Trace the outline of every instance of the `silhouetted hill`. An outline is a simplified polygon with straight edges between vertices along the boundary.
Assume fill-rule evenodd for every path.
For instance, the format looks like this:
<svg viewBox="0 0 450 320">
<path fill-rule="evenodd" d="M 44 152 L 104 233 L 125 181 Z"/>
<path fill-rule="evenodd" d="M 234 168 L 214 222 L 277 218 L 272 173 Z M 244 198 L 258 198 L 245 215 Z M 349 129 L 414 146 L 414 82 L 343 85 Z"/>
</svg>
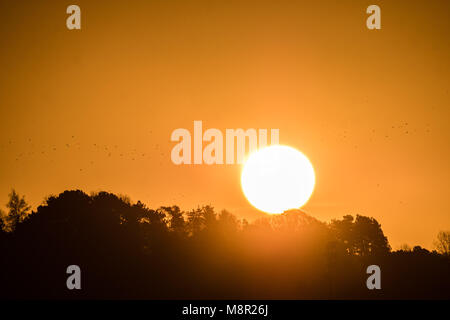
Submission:
<svg viewBox="0 0 450 320">
<path fill-rule="evenodd" d="M 319 299 L 450 298 L 450 258 L 418 247 L 411 251 L 392 251 L 379 223 L 373 218 L 361 216 L 347 216 L 325 224 L 299 210 L 291 210 L 283 214 L 264 217 L 251 223 L 237 218 L 227 211 L 217 212 L 209 205 L 185 212 L 174 206 L 151 209 L 139 202 L 133 203 L 128 199 L 104 192 L 88 195 L 79 190 L 63 192 L 57 196 L 51 196 L 35 211 L 16 223 L 12 232 L 0 232 L 1 268 L 1 298 L 105 298 L 172 299 L 189 298 L 220 299 Z M 373 263 L 381 267 L 382 290 L 368 290 L 366 286 L 366 268 Z M 77 264 L 81 268 L 82 290 L 68 290 L 66 286 L 66 267 Z"/>
</svg>

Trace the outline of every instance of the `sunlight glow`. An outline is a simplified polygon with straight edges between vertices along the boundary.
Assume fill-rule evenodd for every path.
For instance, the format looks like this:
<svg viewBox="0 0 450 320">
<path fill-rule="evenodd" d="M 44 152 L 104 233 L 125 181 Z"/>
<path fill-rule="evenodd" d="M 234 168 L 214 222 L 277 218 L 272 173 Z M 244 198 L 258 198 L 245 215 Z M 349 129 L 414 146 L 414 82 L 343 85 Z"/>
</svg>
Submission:
<svg viewBox="0 0 450 320">
<path fill-rule="evenodd" d="M 259 150 L 250 155 L 244 165 L 241 176 L 241 183 L 244 194 L 250 203 L 259 210 L 269 213 L 281 213 L 289 209 L 300 208 L 306 203 L 312 194 L 315 184 L 315 173 L 312 165 L 308 158 L 301 152 L 289 146 L 273 145 Z"/>
</svg>

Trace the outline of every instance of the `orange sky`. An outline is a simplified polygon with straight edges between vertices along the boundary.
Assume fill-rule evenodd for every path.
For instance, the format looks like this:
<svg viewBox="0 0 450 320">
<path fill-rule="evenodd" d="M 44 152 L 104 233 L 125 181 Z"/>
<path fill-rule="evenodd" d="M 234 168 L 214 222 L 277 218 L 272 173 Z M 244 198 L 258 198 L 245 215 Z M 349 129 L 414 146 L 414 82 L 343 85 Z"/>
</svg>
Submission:
<svg viewBox="0 0 450 320">
<path fill-rule="evenodd" d="M 348 214 L 372 215 L 380 222 L 394 249 L 403 243 L 418 244 L 430 248 L 438 230 L 450 229 L 449 115 L 450 53 L 450 1 L 154 1 L 8 1 L 0 3 L 0 204 L 5 203 L 12 186 L 35 206 L 40 204 L 45 196 L 80 187 L 87 192 L 104 190 L 127 195 L 152 207 L 177 203 L 185 210 L 207 203 L 250 219 L 264 215 L 251 207 L 240 190 L 240 165 L 176 166 L 171 162 L 170 152 L 175 143 L 169 141 L 172 131 L 178 128 L 193 130 L 193 120 L 202 120 L 204 129 L 253 128 L 280 128 L 280 143 L 295 147 L 307 155 L 315 167 L 317 177 L 316 190 L 304 210 L 324 222 Z M 365 27 L 366 9 L 371 3 L 381 6 L 382 30 L 370 31 Z M 81 8 L 82 31 L 69 31 L 66 27 L 66 6 L 77 3 Z"/>
</svg>

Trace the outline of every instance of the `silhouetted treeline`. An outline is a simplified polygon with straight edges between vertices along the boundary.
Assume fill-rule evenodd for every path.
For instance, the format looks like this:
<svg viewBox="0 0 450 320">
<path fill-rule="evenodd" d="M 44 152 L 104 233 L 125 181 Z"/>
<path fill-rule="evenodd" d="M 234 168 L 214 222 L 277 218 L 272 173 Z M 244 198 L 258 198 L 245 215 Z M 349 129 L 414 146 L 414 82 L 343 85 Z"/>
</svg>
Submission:
<svg viewBox="0 0 450 320">
<path fill-rule="evenodd" d="M 0 244 L 0 290 L 2 298 L 73 298 L 180 299 L 184 298 L 223 299 L 367 299 L 450 298 L 450 260 L 448 255 L 431 252 L 419 247 L 410 250 L 392 251 L 379 223 L 375 219 L 363 216 L 345 216 L 340 220 L 323 223 L 299 210 L 293 210 L 280 215 L 267 216 L 252 223 L 238 219 L 227 211 L 217 212 L 209 205 L 185 212 L 176 206 L 150 209 L 140 202 L 133 203 L 126 198 L 104 192 L 88 195 L 80 191 L 66 191 L 57 196 L 51 196 L 32 213 L 28 214 L 29 207 L 17 194 L 10 196 L 11 206 L 1 221 Z M 371 263 L 381 267 L 381 290 L 368 290 L 366 286 L 366 269 Z M 77 264 L 81 269 L 81 290 L 68 290 L 66 286 L 66 267 Z"/>
</svg>

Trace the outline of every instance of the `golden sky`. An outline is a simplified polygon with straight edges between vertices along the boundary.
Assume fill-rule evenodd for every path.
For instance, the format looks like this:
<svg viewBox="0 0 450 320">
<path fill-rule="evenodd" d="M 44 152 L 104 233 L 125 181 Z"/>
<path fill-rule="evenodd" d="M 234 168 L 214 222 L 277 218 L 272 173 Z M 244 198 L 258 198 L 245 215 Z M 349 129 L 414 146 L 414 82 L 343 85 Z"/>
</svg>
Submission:
<svg viewBox="0 0 450 320">
<path fill-rule="evenodd" d="M 324 222 L 348 214 L 373 216 L 380 222 L 394 249 L 403 243 L 431 248 L 438 230 L 450 229 L 449 109 L 450 59 L 450 1 L 263 1 L 19 1 L 8 0 L 0 3 L 0 204 L 5 203 L 12 186 L 36 207 L 47 195 L 78 188 L 87 192 L 104 190 L 127 195 L 152 207 L 177 204 L 186 210 L 206 203 L 250 219 L 264 215 L 247 202 L 240 188 L 240 165 L 174 165 L 170 159 L 172 130 L 186 128 L 193 132 L 193 120 L 202 120 L 204 128 L 280 129 L 280 143 L 293 146 L 309 157 L 317 173 L 316 190 L 303 210 Z M 367 30 L 365 9 L 372 4 L 381 6 L 381 30 Z M 67 30 L 66 9 L 72 3 L 81 7 L 81 30 Z"/>
</svg>

